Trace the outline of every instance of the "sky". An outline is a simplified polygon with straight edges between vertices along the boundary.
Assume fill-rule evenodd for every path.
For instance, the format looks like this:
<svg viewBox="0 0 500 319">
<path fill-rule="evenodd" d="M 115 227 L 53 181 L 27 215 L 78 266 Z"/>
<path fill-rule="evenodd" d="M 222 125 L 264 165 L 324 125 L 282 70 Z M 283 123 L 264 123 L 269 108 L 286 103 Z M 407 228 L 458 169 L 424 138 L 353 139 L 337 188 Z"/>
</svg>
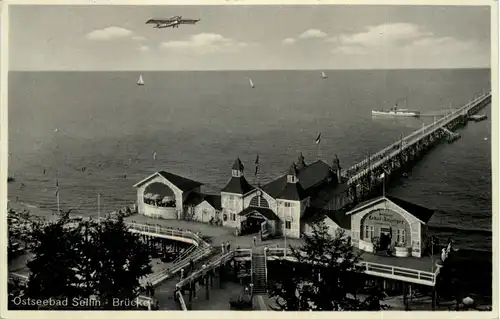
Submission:
<svg viewBox="0 0 500 319">
<path fill-rule="evenodd" d="M 301 69 L 407 69 L 430 68 L 490 68 L 490 8 L 486 6 L 403 6 L 333 5 L 309 6 L 140 6 L 10 6 L 9 44 L 9 70 L 115 71 L 142 70 L 232 70 Z M 156 29 L 144 22 L 150 18 L 167 18 L 175 15 L 202 20 L 194 25 L 182 25 L 178 28 Z"/>
</svg>

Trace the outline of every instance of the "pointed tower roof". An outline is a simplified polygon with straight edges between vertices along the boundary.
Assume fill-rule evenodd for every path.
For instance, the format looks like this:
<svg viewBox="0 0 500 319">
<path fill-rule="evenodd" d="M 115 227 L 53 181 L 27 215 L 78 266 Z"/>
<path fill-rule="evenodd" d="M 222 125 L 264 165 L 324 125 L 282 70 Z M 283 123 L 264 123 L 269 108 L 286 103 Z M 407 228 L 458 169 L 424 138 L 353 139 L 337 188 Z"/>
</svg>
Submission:
<svg viewBox="0 0 500 319">
<path fill-rule="evenodd" d="M 307 164 L 305 163 L 305 159 L 302 152 L 301 152 L 298 158 L 297 164 L 297 168 L 299 171 L 307 167 Z"/>
<path fill-rule="evenodd" d="M 232 167 L 233 170 L 237 170 L 242 171 L 244 170 L 244 166 L 240 159 L 238 158 L 237 158 L 234 163 Z"/>
<path fill-rule="evenodd" d="M 337 169 L 341 169 L 340 162 L 339 158 L 338 158 L 337 154 L 335 154 L 335 158 L 333 159 L 331 169 L 332 167 L 332 171 L 336 171 Z"/>
<path fill-rule="evenodd" d="M 239 194 L 243 195 L 254 189 L 254 188 L 246 179 L 243 174 L 244 166 L 240 159 L 238 157 L 234 163 L 232 167 L 233 173 L 228 183 L 220 192 L 225 192 L 230 193 Z M 238 171 L 242 174 L 238 173 L 234 174 L 234 171 Z"/>
</svg>

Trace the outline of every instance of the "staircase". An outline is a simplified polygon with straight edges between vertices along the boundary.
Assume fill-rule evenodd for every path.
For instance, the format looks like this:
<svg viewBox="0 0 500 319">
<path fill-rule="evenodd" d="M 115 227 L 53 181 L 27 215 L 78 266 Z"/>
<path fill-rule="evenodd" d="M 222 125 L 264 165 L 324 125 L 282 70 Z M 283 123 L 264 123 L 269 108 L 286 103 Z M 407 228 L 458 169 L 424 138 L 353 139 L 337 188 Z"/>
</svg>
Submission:
<svg viewBox="0 0 500 319">
<path fill-rule="evenodd" d="M 266 257 L 264 253 L 252 253 L 252 268 L 253 274 L 252 278 L 253 288 L 253 295 L 267 294 L 267 268 Z"/>
</svg>

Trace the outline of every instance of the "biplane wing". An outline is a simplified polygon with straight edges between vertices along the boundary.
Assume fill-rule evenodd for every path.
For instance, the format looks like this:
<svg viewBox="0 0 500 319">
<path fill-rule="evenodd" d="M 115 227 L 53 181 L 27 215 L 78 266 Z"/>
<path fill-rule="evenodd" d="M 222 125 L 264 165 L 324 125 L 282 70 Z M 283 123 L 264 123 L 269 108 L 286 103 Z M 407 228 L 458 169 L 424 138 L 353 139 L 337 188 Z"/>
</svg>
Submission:
<svg viewBox="0 0 500 319">
<path fill-rule="evenodd" d="M 181 19 L 177 21 L 179 22 L 177 23 L 182 24 L 195 24 L 201 20 L 199 19 Z"/>
</svg>

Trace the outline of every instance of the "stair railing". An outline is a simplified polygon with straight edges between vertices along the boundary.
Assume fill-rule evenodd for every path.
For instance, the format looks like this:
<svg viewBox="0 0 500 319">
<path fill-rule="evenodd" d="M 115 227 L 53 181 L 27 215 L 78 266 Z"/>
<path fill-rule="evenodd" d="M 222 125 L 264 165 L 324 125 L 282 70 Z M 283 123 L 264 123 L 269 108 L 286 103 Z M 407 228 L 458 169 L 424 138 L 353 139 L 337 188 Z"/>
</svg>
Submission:
<svg viewBox="0 0 500 319">
<path fill-rule="evenodd" d="M 253 294 L 254 278 L 254 267 L 253 252 L 254 251 L 250 250 L 250 264 L 251 268 L 250 270 L 251 278 L 250 282 L 252 286 L 252 292 Z"/>
<path fill-rule="evenodd" d="M 265 272 L 265 276 L 266 290 L 267 292 L 268 281 L 268 277 L 267 260 L 267 249 L 269 248 L 265 247 L 264 250 L 264 260 Z"/>
</svg>

